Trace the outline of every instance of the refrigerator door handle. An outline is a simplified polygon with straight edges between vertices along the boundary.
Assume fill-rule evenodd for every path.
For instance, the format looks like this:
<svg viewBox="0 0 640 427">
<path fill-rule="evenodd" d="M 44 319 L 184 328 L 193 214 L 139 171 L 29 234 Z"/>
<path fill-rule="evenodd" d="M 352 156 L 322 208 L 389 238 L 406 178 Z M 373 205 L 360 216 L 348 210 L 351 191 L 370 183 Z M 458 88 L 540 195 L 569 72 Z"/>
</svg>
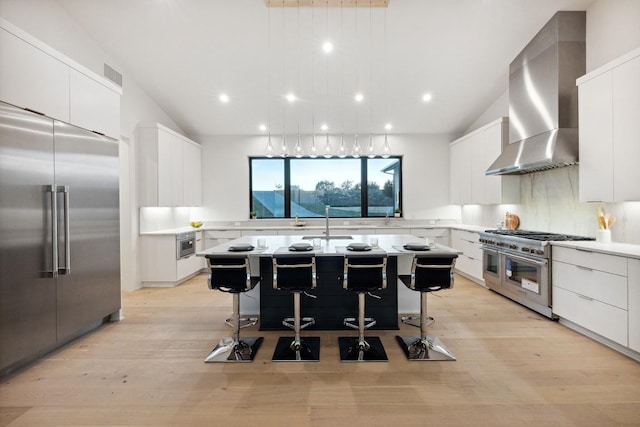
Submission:
<svg viewBox="0 0 640 427">
<path fill-rule="evenodd" d="M 70 273 L 70 229 L 70 219 L 69 190 L 69 186 L 58 186 L 58 192 L 62 192 L 64 197 L 64 203 L 63 207 L 64 211 L 64 233 L 65 253 L 64 258 L 65 262 L 64 266 L 58 269 L 59 273 L 69 275 Z"/>
<path fill-rule="evenodd" d="M 51 186 L 47 186 L 47 190 L 50 194 L 51 206 L 51 221 L 52 225 L 51 229 L 52 247 L 52 270 L 46 272 L 53 277 L 58 277 L 58 235 L 57 224 L 58 220 L 57 209 L 57 193 L 58 187 L 54 185 L 49 185 Z"/>
</svg>

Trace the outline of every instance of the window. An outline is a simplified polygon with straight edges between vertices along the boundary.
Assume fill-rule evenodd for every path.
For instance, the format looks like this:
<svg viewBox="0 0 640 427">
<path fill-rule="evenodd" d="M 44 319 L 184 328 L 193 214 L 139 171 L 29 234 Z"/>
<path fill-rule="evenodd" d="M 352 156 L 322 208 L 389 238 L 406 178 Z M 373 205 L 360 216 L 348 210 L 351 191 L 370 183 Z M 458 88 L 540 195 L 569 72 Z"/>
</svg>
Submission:
<svg viewBox="0 0 640 427">
<path fill-rule="evenodd" d="M 387 159 L 379 158 L 342 159 L 338 158 L 299 158 L 250 158 L 250 187 L 251 210 L 257 212 L 259 218 L 288 218 L 296 216 L 303 218 L 324 217 L 326 204 L 330 206 L 330 216 L 335 217 L 376 217 L 393 216 L 394 210 L 401 207 L 401 157 L 392 157 Z"/>
</svg>

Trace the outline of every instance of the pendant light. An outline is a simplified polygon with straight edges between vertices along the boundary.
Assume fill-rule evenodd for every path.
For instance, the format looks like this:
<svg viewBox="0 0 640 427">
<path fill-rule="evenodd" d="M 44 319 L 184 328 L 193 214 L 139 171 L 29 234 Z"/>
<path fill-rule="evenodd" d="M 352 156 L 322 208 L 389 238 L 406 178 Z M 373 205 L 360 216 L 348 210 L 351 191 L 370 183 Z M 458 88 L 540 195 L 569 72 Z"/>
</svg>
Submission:
<svg viewBox="0 0 640 427">
<path fill-rule="evenodd" d="M 387 121 L 387 98 L 388 100 L 387 91 L 387 60 L 386 62 L 387 54 L 387 45 L 386 22 L 386 8 L 384 14 L 384 59 L 385 57 L 384 65 L 384 86 L 385 108 L 385 126 L 384 141 L 382 149 L 382 158 L 390 158 L 390 149 L 387 132 L 392 127 Z"/>
<path fill-rule="evenodd" d="M 270 13 L 271 8 L 268 8 L 268 69 L 268 91 L 267 95 L 268 111 L 268 138 L 267 145 L 265 151 L 265 156 L 268 158 L 272 158 L 274 154 L 274 150 L 271 139 L 271 78 L 271 41 L 270 28 L 271 24 Z"/>
<path fill-rule="evenodd" d="M 328 56 L 325 63 L 325 67 L 326 99 L 326 113 L 325 120 L 327 121 L 325 130 L 326 134 L 326 139 L 323 156 L 326 158 L 332 158 L 332 149 L 329 136 L 328 120 L 329 102 L 329 88 L 328 65 Z M 328 28 L 328 3 L 327 6 L 327 15 L 326 13 L 327 21 L 327 30 Z M 342 0 L 341 1 L 341 17 L 342 15 Z M 342 53 L 341 55 L 341 61 L 342 59 Z"/>
<path fill-rule="evenodd" d="M 370 93 L 369 98 L 369 109 L 370 121 L 369 126 L 370 130 L 369 135 L 369 144 L 367 150 L 367 157 L 371 158 L 375 158 L 375 150 L 373 144 L 373 118 L 372 114 L 373 106 L 373 95 L 372 76 L 374 67 L 373 66 L 373 55 L 372 32 L 372 7 L 370 2 L 369 13 L 369 56 L 370 60 L 369 73 L 369 89 Z"/>
<path fill-rule="evenodd" d="M 297 61 L 296 78 L 296 92 L 300 93 L 299 77 L 300 61 L 300 44 L 299 23 L 300 5 L 298 0 L 297 7 L 297 17 L 296 28 L 297 36 L 296 57 Z M 296 158 L 301 158 L 303 155 L 303 151 L 301 143 L 300 128 L 300 106 L 296 106 L 297 128 L 297 140 L 296 144 L 294 148 L 294 154 Z"/>
<path fill-rule="evenodd" d="M 314 81 L 314 50 L 312 50 L 311 57 L 311 97 L 312 119 L 312 126 L 311 145 L 309 149 L 309 158 L 316 158 L 318 154 L 317 152 L 316 143 L 315 115 L 315 105 L 314 88 L 315 90 Z M 311 37 L 312 45 L 314 42 L 314 24 L 315 20 L 314 17 L 314 13 L 315 9 L 313 0 L 311 0 L 311 9 Z"/>
<path fill-rule="evenodd" d="M 282 133 L 282 139 L 281 143 L 280 156 L 284 158 L 288 157 L 288 150 L 286 142 L 286 107 L 287 109 L 286 103 L 283 103 L 283 115 L 282 122 L 283 120 Z M 285 64 L 284 57 L 285 53 L 284 49 L 285 43 L 285 38 L 284 34 L 285 30 L 284 17 L 284 0 L 283 0 L 282 5 L 282 57 L 282 75 L 283 83 L 284 85 L 285 68 Z"/>
<path fill-rule="evenodd" d="M 355 158 L 359 158 L 361 154 L 361 149 L 358 138 L 358 127 L 359 109 L 359 105 L 362 100 L 358 98 L 359 92 L 356 96 L 355 113 L 356 117 L 355 122 L 355 127 L 354 144 L 352 152 L 352 156 Z M 359 90 L 359 64 L 358 55 L 359 49 L 357 48 L 358 40 L 358 4 L 357 0 L 356 0 L 354 12 L 355 12 L 355 27 L 356 55 L 355 59 L 356 65 L 356 89 Z"/>
<path fill-rule="evenodd" d="M 341 142 L 338 152 L 338 157 L 343 158 L 346 156 L 346 150 L 344 142 L 344 119 L 343 102 L 344 104 L 343 95 L 343 66 L 344 48 L 340 55 L 340 104 L 341 126 L 341 134 L 340 138 Z M 341 16 L 340 20 L 341 34 L 341 41 L 343 41 L 343 1 L 341 0 Z"/>
</svg>

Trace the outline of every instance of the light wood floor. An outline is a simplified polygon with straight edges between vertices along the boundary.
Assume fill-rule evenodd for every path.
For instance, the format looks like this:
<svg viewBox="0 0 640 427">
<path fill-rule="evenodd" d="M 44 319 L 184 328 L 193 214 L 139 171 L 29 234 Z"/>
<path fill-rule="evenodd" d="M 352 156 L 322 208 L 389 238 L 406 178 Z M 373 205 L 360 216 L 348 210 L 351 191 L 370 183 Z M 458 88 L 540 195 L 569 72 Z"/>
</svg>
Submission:
<svg viewBox="0 0 640 427">
<path fill-rule="evenodd" d="M 173 289 L 144 289 L 124 295 L 124 321 L 107 325 L 45 357 L 18 373 L 0 380 L 0 426 L 92 426 L 117 425 L 146 426 L 230 425 L 281 426 L 345 426 L 596 426 L 640 425 L 640 364 L 462 278 L 457 278 L 454 289 L 429 296 L 430 314 L 437 319 L 429 331 L 441 337 L 458 359 L 454 362 L 408 362 L 395 341 L 396 331 L 369 331 L 381 337 L 390 359 L 387 363 L 342 363 L 338 360 L 337 332 L 321 332 L 321 362 L 275 363 L 270 361 L 279 332 L 262 332 L 265 341 L 252 364 L 204 364 L 203 359 L 220 337 L 229 333 L 222 320 L 230 314 L 231 296 L 207 288 L 204 274 Z M 412 333 L 418 330 L 403 325 L 402 333 Z M 257 335 L 256 329 L 243 329 L 243 334 Z"/>
</svg>

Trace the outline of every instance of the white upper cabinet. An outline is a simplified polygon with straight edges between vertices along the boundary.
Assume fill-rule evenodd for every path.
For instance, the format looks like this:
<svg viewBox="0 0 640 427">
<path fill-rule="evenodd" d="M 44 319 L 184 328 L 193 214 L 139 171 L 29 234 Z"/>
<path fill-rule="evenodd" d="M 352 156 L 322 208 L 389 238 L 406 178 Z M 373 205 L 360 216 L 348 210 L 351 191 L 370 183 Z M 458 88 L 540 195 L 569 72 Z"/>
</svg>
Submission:
<svg viewBox="0 0 640 427">
<path fill-rule="evenodd" d="M 0 17 L 0 100 L 68 123 L 118 139 L 120 135 L 120 100 L 122 89 L 105 78 L 94 73 L 4 20 Z"/>
<path fill-rule="evenodd" d="M 2 28 L 0 28 L 0 88 L 0 100 L 24 108 L 36 111 L 50 117 L 69 122 L 69 67 L 57 59 L 47 54 Z"/>
<path fill-rule="evenodd" d="M 159 124 L 142 124 L 136 129 L 138 153 L 139 186 L 138 190 L 139 206 L 175 207 L 186 206 L 200 206 L 202 200 L 201 155 L 201 149 L 200 145 L 177 133 Z"/>
<path fill-rule="evenodd" d="M 579 93 L 579 157 L 580 161 L 579 188 L 580 201 L 588 202 L 592 201 L 613 202 L 640 201 L 640 169 L 637 164 L 640 157 L 640 145 L 638 137 L 640 133 L 640 49 L 636 49 L 628 54 L 578 79 Z"/>
<path fill-rule="evenodd" d="M 70 122 L 80 127 L 106 135 L 116 139 L 120 139 L 120 94 L 107 87 L 88 76 L 73 69 L 70 69 L 70 77 L 69 81 L 70 85 L 70 105 L 69 118 Z"/>
<path fill-rule="evenodd" d="M 452 204 L 492 204 L 519 203 L 519 176 L 500 175 L 486 176 L 485 172 L 501 153 L 503 144 L 508 138 L 508 118 L 501 118 L 450 143 L 450 200 Z"/>
</svg>

